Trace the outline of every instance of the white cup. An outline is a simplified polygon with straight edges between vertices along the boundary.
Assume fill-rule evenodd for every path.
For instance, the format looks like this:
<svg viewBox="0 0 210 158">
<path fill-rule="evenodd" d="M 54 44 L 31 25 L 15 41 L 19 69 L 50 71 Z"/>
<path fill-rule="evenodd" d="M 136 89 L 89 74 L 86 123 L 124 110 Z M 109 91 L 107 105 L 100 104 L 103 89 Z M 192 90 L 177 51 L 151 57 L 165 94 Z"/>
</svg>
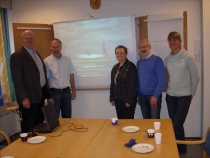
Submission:
<svg viewBox="0 0 210 158">
<path fill-rule="evenodd" d="M 155 130 L 159 130 L 160 128 L 161 123 L 159 122 L 154 122 L 154 128 Z"/>
<path fill-rule="evenodd" d="M 112 125 L 117 125 L 118 123 L 118 118 L 114 118 L 110 119 L 112 120 Z"/>
<path fill-rule="evenodd" d="M 163 133 L 155 133 L 155 140 L 156 144 L 161 144 L 162 134 Z"/>
</svg>

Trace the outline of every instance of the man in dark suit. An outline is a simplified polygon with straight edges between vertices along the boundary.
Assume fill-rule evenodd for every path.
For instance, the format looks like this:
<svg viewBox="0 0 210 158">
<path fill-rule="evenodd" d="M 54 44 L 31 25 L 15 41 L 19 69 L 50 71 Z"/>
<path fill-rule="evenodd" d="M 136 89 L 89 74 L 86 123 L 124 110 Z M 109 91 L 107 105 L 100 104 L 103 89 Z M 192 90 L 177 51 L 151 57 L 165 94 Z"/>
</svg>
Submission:
<svg viewBox="0 0 210 158">
<path fill-rule="evenodd" d="M 41 58 L 34 48 L 34 36 L 33 31 L 27 30 L 23 32 L 21 37 L 23 45 L 21 48 L 11 55 L 10 62 L 11 73 L 16 95 L 16 99 L 19 106 L 20 113 L 22 117 L 21 128 L 21 132 L 27 132 L 31 129 L 37 124 L 44 121 L 44 116 L 42 110 L 46 98 L 50 102 L 54 102 L 50 94 L 48 83 L 46 77 L 46 69 L 42 59 Z"/>
</svg>

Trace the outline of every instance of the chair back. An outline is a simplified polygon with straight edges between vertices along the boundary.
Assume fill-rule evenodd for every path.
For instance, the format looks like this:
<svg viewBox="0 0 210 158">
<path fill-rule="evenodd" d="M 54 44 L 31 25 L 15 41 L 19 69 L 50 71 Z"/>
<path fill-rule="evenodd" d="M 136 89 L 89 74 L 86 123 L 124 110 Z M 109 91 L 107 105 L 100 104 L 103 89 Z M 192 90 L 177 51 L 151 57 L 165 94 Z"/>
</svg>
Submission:
<svg viewBox="0 0 210 158">
<path fill-rule="evenodd" d="M 209 157 L 210 155 L 210 132 L 208 132 L 205 143 L 204 144 L 204 149 L 208 155 Z"/>
<path fill-rule="evenodd" d="M 11 141 L 7 134 L 4 132 L 0 130 L 0 135 L 2 135 L 5 139 L 6 140 L 8 145 L 12 142 Z"/>
</svg>

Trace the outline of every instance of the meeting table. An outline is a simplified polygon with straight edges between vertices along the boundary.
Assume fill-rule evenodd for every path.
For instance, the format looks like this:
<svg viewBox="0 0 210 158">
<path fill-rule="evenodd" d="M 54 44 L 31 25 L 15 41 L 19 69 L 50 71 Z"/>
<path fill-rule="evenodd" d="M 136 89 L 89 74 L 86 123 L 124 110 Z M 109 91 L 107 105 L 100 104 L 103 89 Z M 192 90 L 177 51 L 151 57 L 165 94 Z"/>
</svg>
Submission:
<svg viewBox="0 0 210 158">
<path fill-rule="evenodd" d="M 173 129 L 172 123 L 170 119 L 119 119 L 117 125 L 112 125 L 111 119 L 86 119 L 76 118 L 66 119 L 60 118 L 59 121 L 60 125 L 51 133 L 38 133 L 37 137 L 28 138 L 28 141 L 24 142 L 19 138 L 15 141 L 0 151 L 0 157 L 7 156 L 11 156 L 15 158 L 84 158 L 154 158 L 152 157 L 159 158 L 179 158 L 177 146 Z M 146 131 L 148 129 L 154 129 L 153 123 L 157 121 L 161 122 L 161 126 L 160 129 L 155 131 L 157 133 L 162 133 L 162 137 L 161 144 L 155 144 L 155 138 L 148 138 Z M 132 147 L 124 146 L 132 140 L 135 140 L 136 145 Z M 142 148 L 146 148 L 145 147 L 150 149 L 142 153 Z M 133 148 L 138 145 L 138 148 Z M 131 131 L 126 129 L 131 129 Z"/>
</svg>

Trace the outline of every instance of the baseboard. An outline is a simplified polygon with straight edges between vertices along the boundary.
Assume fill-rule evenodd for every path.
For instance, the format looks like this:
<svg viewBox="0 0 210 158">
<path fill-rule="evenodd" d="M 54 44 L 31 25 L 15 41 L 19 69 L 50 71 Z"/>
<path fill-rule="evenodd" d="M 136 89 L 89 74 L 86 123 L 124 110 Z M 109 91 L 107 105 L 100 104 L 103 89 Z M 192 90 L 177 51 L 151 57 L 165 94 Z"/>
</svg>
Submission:
<svg viewBox="0 0 210 158">
<path fill-rule="evenodd" d="M 184 139 L 189 140 L 201 140 L 201 138 L 199 137 L 187 137 Z"/>
</svg>

